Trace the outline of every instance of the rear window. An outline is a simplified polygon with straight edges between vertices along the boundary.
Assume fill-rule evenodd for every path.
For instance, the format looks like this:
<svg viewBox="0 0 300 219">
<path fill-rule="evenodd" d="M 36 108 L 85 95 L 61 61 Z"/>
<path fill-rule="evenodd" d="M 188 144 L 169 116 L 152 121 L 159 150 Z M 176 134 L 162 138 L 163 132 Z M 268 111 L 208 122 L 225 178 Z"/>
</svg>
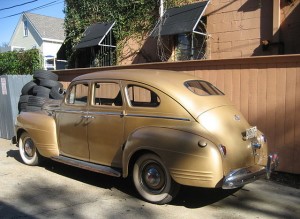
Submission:
<svg viewBox="0 0 300 219">
<path fill-rule="evenodd" d="M 193 81 L 189 81 L 185 82 L 185 86 L 191 91 L 196 94 L 200 96 L 220 95 L 225 95 L 221 91 L 211 84 L 205 81 L 197 80 L 191 80 Z"/>
</svg>

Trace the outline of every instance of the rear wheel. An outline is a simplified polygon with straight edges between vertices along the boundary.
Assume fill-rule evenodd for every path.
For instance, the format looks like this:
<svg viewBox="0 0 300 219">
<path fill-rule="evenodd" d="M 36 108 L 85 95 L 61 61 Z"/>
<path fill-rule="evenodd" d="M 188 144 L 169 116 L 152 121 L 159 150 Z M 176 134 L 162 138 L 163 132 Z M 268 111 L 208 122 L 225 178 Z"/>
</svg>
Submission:
<svg viewBox="0 0 300 219">
<path fill-rule="evenodd" d="M 24 163 L 31 166 L 35 166 L 39 164 L 40 157 L 33 141 L 28 134 L 29 133 L 24 132 L 21 136 L 19 140 L 19 149 L 20 155 Z"/>
<path fill-rule="evenodd" d="M 157 155 L 153 154 L 145 154 L 140 157 L 135 163 L 133 169 L 133 180 L 136 188 L 140 195 L 146 200 L 152 203 L 160 204 L 164 204 L 170 202 L 177 194 L 179 190 L 179 184 L 173 181 L 167 169 L 161 160 Z"/>
</svg>

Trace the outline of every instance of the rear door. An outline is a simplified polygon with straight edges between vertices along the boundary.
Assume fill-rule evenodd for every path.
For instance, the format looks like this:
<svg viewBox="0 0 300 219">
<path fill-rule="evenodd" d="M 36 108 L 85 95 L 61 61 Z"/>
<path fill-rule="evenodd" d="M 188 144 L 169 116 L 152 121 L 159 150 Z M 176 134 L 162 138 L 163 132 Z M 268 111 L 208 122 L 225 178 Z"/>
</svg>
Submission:
<svg viewBox="0 0 300 219">
<path fill-rule="evenodd" d="M 91 103 L 89 110 L 88 138 L 90 153 L 90 160 L 91 162 L 114 167 L 121 167 L 121 150 L 124 143 L 124 104 L 123 95 L 119 81 L 111 80 L 100 80 L 92 82 Z"/>
</svg>

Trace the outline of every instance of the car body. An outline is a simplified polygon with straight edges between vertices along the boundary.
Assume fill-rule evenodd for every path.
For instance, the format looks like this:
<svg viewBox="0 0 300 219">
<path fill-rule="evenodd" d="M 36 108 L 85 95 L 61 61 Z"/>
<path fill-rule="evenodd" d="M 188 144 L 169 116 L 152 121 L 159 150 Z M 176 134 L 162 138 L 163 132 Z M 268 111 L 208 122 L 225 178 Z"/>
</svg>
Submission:
<svg viewBox="0 0 300 219">
<path fill-rule="evenodd" d="M 65 98 L 59 103 L 46 103 L 41 112 L 24 112 L 17 117 L 16 126 L 16 131 L 21 157 L 26 164 L 37 165 L 41 156 L 71 165 L 101 173 L 124 178 L 132 175 L 136 189 L 144 199 L 150 202 L 161 204 L 169 202 L 175 197 L 180 185 L 194 186 L 198 187 L 230 189 L 240 187 L 262 176 L 267 175 L 275 168 L 278 160 L 277 155 L 269 155 L 266 137 L 256 127 L 252 127 L 221 91 L 211 84 L 198 78 L 182 72 L 139 69 L 96 72 L 83 75 L 76 78 L 71 82 L 66 92 Z"/>
</svg>

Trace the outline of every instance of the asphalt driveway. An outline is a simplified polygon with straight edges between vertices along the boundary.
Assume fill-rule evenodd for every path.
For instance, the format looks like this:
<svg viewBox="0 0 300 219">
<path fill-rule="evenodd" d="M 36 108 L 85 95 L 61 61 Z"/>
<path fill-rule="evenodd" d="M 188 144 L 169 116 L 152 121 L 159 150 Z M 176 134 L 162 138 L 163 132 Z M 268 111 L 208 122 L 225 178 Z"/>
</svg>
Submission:
<svg viewBox="0 0 300 219">
<path fill-rule="evenodd" d="M 17 147 L 6 140 L 0 138 L 0 218 L 89 218 L 148 218 L 173 218 L 228 218 L 232 219 L 237 218 L 300 218 L 300 190 L 264 180 L 257 181 L 238 190 L 204 189 L 199 188 L 183 187 L 175 200 L 167 205 L 153 205 L 140 199 L 130 179 L 115 178 L 87 171 L 50 161 L 38 167 L 25 166 L 21 161 Z"/>
</svg>

